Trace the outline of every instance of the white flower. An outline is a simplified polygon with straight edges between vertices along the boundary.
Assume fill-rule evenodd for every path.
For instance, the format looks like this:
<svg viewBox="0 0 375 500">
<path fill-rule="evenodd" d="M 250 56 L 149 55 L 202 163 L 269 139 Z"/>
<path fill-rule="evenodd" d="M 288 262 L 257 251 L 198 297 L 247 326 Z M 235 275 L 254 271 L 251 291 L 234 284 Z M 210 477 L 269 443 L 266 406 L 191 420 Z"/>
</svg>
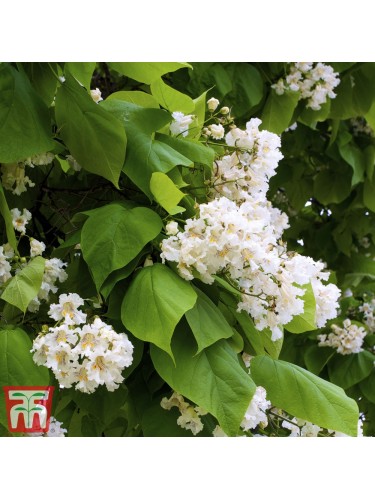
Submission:
<svg viewBox="0 0 375 500">
<path fill-rule="evenodd" d="M 41 255 L 42 255 L 46 248 L 46 246 L 43 242 L 39 242 L 39 241 L 33 238 L 30 238 L 30 255 L 31 257 L 35 257 Z"/>
<path fill-rule="evenodd" d="M 81 166 L 75 159 L 72 155 L 68 155 L 67 154 L 66 159 L 71 167 L 76 171 L 80 171 L 82 168 Z"/>
<path fill-rule="evenodd" d="M 222 429 L 219 425 L 216 425 L 216 426 L 212 433 L 213 437 L 228 437 L 228 436 Z"/>
<path fill-rule="evenodd" d="M 12 221 L 14 229 L 24 235 L 26 231 L 26 226 L 31 219 L 32 218 L 31 214 L 27 209 L 23 209 L 22 215 L 18 208 L 13 208 L 15 209 L 10 210 L 12 217 Z"/>
<path fill-rule="evenodd" d="M 27 191 L 27 186 L 34 187 L 35 183 L 32 182 L 29 177 L 25 175 L 25 168 L 23 163 L 15 164 L 2 164 L 1 168 L 2 176 L 1 181 L 4 188 L 10 191 L 16 195 L 21 195 L 22 193 Z"/>
<path fill-rule="evenodd" d="M 213 139 L 217 140 L 221 139 L 224 137 L 225 131 L 224 127 L 220 124 L 213 124 L 208 127 L 210 132 L 210 135 Z"/>
<path fill-rule="evenodd" d="M 99 88 L 97 88 L 93 90 L 90 90 L 90 94 L 94 102 L 97 103 L 103 100 L 101 96 L 101 92 Z"/>
<path fill-rule="evenodd" d="M 172 113 L 173 122 L 170 125 L 170 130 L 173 135 L 182 135 L 183 137 L 187 136 L 188 132 L 189 126 L 194 120 L 194 115 L 185 115 L 181 112 L 176 111 Z"/>
<path fill-rule="evenodd" d="M 203 424 L 200 419 L 200 416 L 205 415 L 207 412 L 199 407 L 194 407 L 184 400 L 181 394 L 174 392 L 169 399 L 165 397 L 162 399 L 160 404 L 163 409 L 169 410 L 173 407 L 177 407 L 181 414 L 177 420 L 177 424 L 181 427 L 185 429 L 189 430 L 195 435 L 202 431 L 203 427 Z"/>
<path fill-rule="evenodd" d="M 1 283 L 5 283 L 5 282 L 12 277 L 11 272 L 11 266 L 8 261 L 7 257 L 4 253 L 4 247 L 0 245 L 0 281 Z"/>
<path fill-rule="evenodd" d="M 77 309 L 84 304 L 84 301 L 77 293 L 61 294 L 59 300 L 59 304 L 51 304 L 50 309 L 48 313 L 49 316 L 57 321 L 63 320 L 68 325 L 77 325 L 83 323 L 85 323 L 87 315 Z"/>
<path fill-rule="evenodd" d="M 167 235 L 176 235 L 178 232 L 179 231 L 178 224 L 176 221 L 171 221 L 167 223 L 166 227 L 166 231 Z"/>
<path fill-rule="evenodd" d="M 30 157 L 25 160 L 25 164 L 31 167 L 38 166 L 47 165 L 51 163 L 54 159 L 55 155 L 54 154 L 50 152 L 46 152 L 41 154 Z"/>
<path fill-rule="evenodd" d="M 26 435 L 30 437 L 65 437 L 65 433 L 67 433 L 67 429 L 62 428 L 63 423 L 58 421 L 53 417 L 50 418 L 50 419 L 48 432 L 44 433 L 40 432 L 41 433 L 27 433 Z"/>
<path fill-rule="evenodd" d="M 45 433 L 45 437 L 65 437 L 65 433 L 67 433 L 67 429 L 62 428 L 61 426 L 63 425 L 62 422 L 57 421 L 54 417 L 51 417 L 49 426 L 49 430 Z"/>
<path fill-rule="evenodd" d="M 219 105 L 219 100 L 216 100 L 218 99 L 211 97 L 207 102 L 207 106 L 210 112 L 214 112 L 217 108 Z"/>
<path fill-rule="evenodd" d="M 244 418 L 241 423 L 241 428 L 246 431 L 255 428 L 259 425 L 264 428 L 268 425 L 268 420 L 265 411 L 271 407 L 271 403 L 266 398 L 266 391 L 262 386 L 258 386 L 246 412 Z"/>
</svg>

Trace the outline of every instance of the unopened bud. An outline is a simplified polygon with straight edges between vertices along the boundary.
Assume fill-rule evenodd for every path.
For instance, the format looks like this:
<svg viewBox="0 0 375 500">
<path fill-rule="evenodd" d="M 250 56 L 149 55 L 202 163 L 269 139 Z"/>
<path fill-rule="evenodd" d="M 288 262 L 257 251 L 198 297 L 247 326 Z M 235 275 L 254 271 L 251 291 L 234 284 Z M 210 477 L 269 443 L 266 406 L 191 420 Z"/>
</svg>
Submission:
<svg viewBox="0 0 375 500">
<path fill-rule="evenodd" d="M 207 101 L 207 105 L 210 112 L 214 112 L 217 108 L 219 104 L 219 100 L 218 100 L 215 98 L 211 98 Z"/>
<path fill-rule="evenodd" d="M 228 107 L 223 107 L 220 109 L 220 113 L 224 115 L 225 115 L 229 114 L 230 110 Z"/>
</svg>

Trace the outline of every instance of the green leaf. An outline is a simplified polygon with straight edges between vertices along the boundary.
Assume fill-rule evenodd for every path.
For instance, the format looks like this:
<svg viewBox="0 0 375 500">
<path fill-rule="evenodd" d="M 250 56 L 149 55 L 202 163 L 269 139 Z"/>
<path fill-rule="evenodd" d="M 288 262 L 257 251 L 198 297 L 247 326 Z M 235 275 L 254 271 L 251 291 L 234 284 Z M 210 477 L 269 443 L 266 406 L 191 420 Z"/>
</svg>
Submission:
<svg viewBox="0 0 375 500">
<path fill-rule="evenodd" d="M 375 181 L 366 180 L 364 184 L 363 197 L 363 201 L 366 207 L 370 209 L 373 212 L 375 212 Z"/>
<path fill-rule="evenodd" d="M 286 411 L 297 418 L 304 419 L 322 427 L 342 432 L 351 436 L 356 436 L 359 413 L 356 402 L 352 399 L 347 397 L 342 389 L 327 381 L 322 379 L 300 367 L 282 360 L 274 360 L 267 356 L 258 356 L 251 360 L 251 373 L 256 384 L 264 387 L 267 392 L 267 398 L 271 400 L 272 404 Z"/>
<path fill-rule="evenodd" d="M 319 374 L 330 359 L 334 356 L 335 352 L 331 348 L 327 347 L 320 347 L 317 345 L 310 345 L 304 353 L 304 359 L 307 369 L 316 375 L 320 375 Z"/>
<path fill-rule="evenodd" d="M 195 122 L 189 127 L 188 137 L 192 139 L 199 139 L 200 135 L 201 135 L 201 131 L 204 125 L 206 110 L 207 91 L 204 91 L 198 98 L 194 99 L 195 108 L 194 110 L 194 114 L 196 118 Z"/>
<path fill-rule="evenodd" d="M 1 296 L 2 299 L 20 309 L 24 314 L 28 306 L 32 299 L 36 297 L 41 287 L 45 264 L 45 259 L 39 256 L 31 260 L 25 268 L 24 268 L 9 281 L 7 286 Z"/>
<path fill-rule="evenodd" d="M 23 160 L 27 158 L 53 149 L 54 145 L 48 108 L 34 90 L 25 74 L 18 71 L 8 64 L 3 63 L 0 68 L 0 163 L 11 163 Z"/>
<path fill-rule="evenodd" d="M 150 88 L 152 94 L 160 105 L 164 108 L 171 112 L 178 111 L 188 114 L 194 111 L 195 105 L 193 100 L 188 96 L 178 91 L 164 83 L 164 82 L 161 77 L 153 81 Z"/>
<path fill-rule="evenodd" d="M 234 436 L 238 433 L 240 424 L 256 388 L 252 380 L 246 372 L 242 369 L 236 356 L 225 340 L 220 340 L 196 355 L 196 344 L 190 332 L 179 326 L 172 341 L 172 348 L 175 361 L 175 366 L 169 356 L 155 346 L 151 346 L 151 357 L 155 367 L 159 374 L 176 392 L 180 393 L 216 417 L 224 431 L 230 436 Z"/>
<path fill-rule="evenodd" d="M 193 308 L 187 311 L 185 315 L 191 329 L 198 345 L 198 349 L 197 353 L 200 353 L 204 349 L 221 339 L 232 337 L 234 332 L 217 306 L 212 302 L 208 296 L 197 288 L 193 287 L 198 297 L 196 302 Z"/>
<path fill-rule="evenodd" d="M 4 393 L 1 387 L 8 386 L 47 386 L 49 383 L 49 371 L 46 367 L 37 366 L 32 359 L 32 355 L 30 352 L 32 345 L 30 338 L 21 328 L 15 328 L 9 326 L 0 329 L 0 423 L 7 427 L 7 422 Z"/>
<path fill-rule="evenodd" d="M 40 96 L 48 107 L 52 105 L 53 100 L 57 87 L 58 81 L 54 73 L 58 73 L 57 64 L 55 63 L 44 63 L 46 62 L 39 63 L 32 62 L 30 63 L 24 63 L 23 65 L 31 83 L 39 96 Z"/>
<path fill-rule="evenodd" d="M 69 73 L 81 84 L 89 91 L 91 86 L 91 82 L 92 76 L 96 66 L 96 62 L 67 62 L 64 67 L 64 71 Z"/>
<path fill-rule="evenodd" d="M 113 93 L 108 96 L 106 100 L 110 100 L 114 99 L 126 101 L 145 108 L 159 108 L 158 102 L 156 100 L 153 96 L 145 92 L 139 91 L 119 91 Z"/>
<path fill-rule="evenodd" d="M 150 84 L 163 75 L 177 70 L 181 68 L 191 68 L 191 65 L 185 63 L 163 62 L 112 62 L 107 64 L 117 72 L 142 83 Z"/>
<path fill-rule="evenodd" d="M 124 129 L 119 120 L 93 101 L 85 89 L 67 72 L 65 81 L 58 90 L 56 97 L 56 119 L 61 136 L 74 158 L 86 170 L 110 180 L 117 188 L 120 174 L 124 163 L 127 138 Z"/>
<path fill-rule="evenodd" d="M 352 167 L 353 171 L 352 182 L 352 187 L 363 181 L 364 175 L 366 168 L 366 160 L 364 155 L 357 145 L 351 143 L 347 143 L 341 146 L 338 140 L 338 147 L 341 155 L 344 160 Z"/>
<path fill-rule="evenodd" d="M 124 267 L 114 271 L 109 275 L 101 287 L 100 292 L 106 300 L 117 283 L 122 280 L 127 278 L 134 270 L 137 266 L 142 256 L 143 256 L 148 252 L 144 250 L 132 260 Z"/>
<path fill-rule="evenodd" d="M 9 243 L 18 255 L 17 246 L 17 238 L 16 240 L 15 232 L 12 221 L 12 216 L 9 209 L 2 185 L 0 184 L 0 212 L 4 219 L 5 223 L 6 233 Z"/>
<path fill-rule="evenodd" d="M 215 152 L 213 149 L 198 142 L 194 142 L 190 140 L 186 139 L 181 139 L 163 134 L 156 134 L 156 139 L 168 145 L 172 148 L 191 160 L 195 163 L 198 163 L 212 167 L 215 157 Z"/>
<path fill-rule="evenodd" d="M 375 360 L 375 356 L 367 351 L 362 351 L 362 352 L 354 354 L 336 356 L 329 365 L 328 368 L 330 380 L 344 389 L 347 389 L 361 381 L 369 376 L 373 369 Z"/>
<path fill-rule="evenodd" d="M 299 315 L 293 317 L 292 321 L 285 325 L 285 329 L 292 333 L 299 334 L 297 333 L 302 333 L 316 329 L 315 314 L 316 316 L 316 302 L 314 294 L 311 283 L 302 287 L 306 290 L 304 295 L 300 298 L 304 301 L 304 310 L 303 314 Z"/>
<path fill-rule="evenodd" d="M 153 140 L 152 134 L 171 121 L 171 116 L 166 111 L 157 109 L 147 109 L 124 101 L 114 100 L 103 102 L 103 107 L 118 117 L 125 127 L 128 139 L 127 155 L 124 167 L 125 174 L 151 199 L 152 195 L 149 187 L 151 176 L 153 172 L 162 172 L 166 173 L 177 165 L 193 166 L 193 162 L 176 151 L 166 144 Z"/>
<path fill-rule="evenodd" d="M 80 409 L 98 418 L 104 424 L 108 424 L 115 419 L 120 409 L 126 402 L 128 394 L 128 390 L 124 385 L 120 385 L 118 389 L 114 390 L 113 392 L 109 392 L 105 387 L 99 387 L 94 394 L 85 394 L 75 390 L 73 394 L 73 399 Z"/>
<path fill-rule="evenodd" d="M 117 203 L 98 208 L 88 219 L 83 226 L 81 236 L 81 244 L 83 256 L 91 271 L 98 291 L 110 273 L 125 266 L 136 257 L 145 245 L 160 233 L 162 226 L 161 218 L 151 209 L 139 207 L 130 210 Z"/>
<path fill-rule="evenodd" d="M 121 312 L 121 319 L 126 328 L 136 337 L 142 340 L 151 342 L 172 355 L 170 344 L 172 336 L 177 324 L 185 313 L 193 307 L 197 299 L 197 294 L 189 283 L 178 276 L 165 266 L 161 264 L 154 265 L 141 269 L 135 277 L 128 289 L 123 301 Z"/>
<path fill-rule="evenodd" d="M 186 211 L 183 207 L 178 206 L 178 202 L 186 195 L 178 189 L 170 178 L 165 174 L 161 172 L 154 172 L 151 177 L 150 185 L 150 189 L 155 199 L 169 214 L 173 215 Z"/>
<path fill-rule="evenodd" d="M 282 95 L 277 95 L 273 88 L 271 91 L 266 102 L 261 116 L 262 122 L 261 128 L 280 135 L 289 126 L 299 99 L 299 92 L 287 91 Z"/>
<path fill-rule="evenodd" d="M 360 382 L 359 386 L 365 397 L 371 402 L 375 404 L 375 377 L 373 371 L 367 378 Z"/>
<path fill-rule="evenodd" d="M 351 177 L 348 176 L 344 170 L 341 172 L 336 172 L 332 169 L 319 172 L 314 181 L 314 195 L 322 204 L 327 205 L 331 203 L 340 203 L 348 196 L 351 190 Z"/>
<path fill-rule="evenodd" d="M 233 76 L 232 75 L 233 88 L 226 98 L 233 100 L 232 111 L 235 117 L 247 115 L 248 116 L 254 108 L 259 104 L 263 97 L 263 80 L 258 70 L 252 64 L 246 64 L 240 63 L 235 65 Z"/>
</svg>

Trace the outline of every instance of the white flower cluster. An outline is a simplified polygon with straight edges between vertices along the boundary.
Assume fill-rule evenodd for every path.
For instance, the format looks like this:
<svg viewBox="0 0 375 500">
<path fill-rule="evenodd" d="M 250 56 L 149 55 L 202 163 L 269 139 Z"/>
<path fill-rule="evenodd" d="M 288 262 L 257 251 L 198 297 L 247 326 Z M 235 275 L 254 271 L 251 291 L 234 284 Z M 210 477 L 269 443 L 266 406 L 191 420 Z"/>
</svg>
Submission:
<svg viewBox="0 0 375 500">
<path fill-rule="evenodd" d="M 177 111 L 172 113 L 173 120 L 170 126 L 170 130 L 173 135 L 177 136 L 181 135 L 184 137 L 188 136 L 189 126 L 194 120 L 195 115 L 185 115 L 184 113 Z"/>
<path fill-rule="evenodd" d="M 318 346 L 328 346 L 334 348 L 339 354 L 346 355 L 356 353 L 363 351 L 362 346 L 364 337 L 366 336 L 367 332 L 364 327 L 360 327 L 355 324 L 352 324 L 350 319 L 344 319 L 342 328 L 334 324 L 331 326 L 332 332 L 328 334 L 322 334 L 318 336 L 319 342 Z"/>
<path fill-rule="evenodd" d="M 266 414 L 266 410 L 270 409 L 271 405 L 270 401 L 266 400 L 266 391 L 262 386 L 258 386 L 241 423 L 241 428 L 245 431 L 256 428 L 259 424 L 263 428 L 268 425 L 268 419 Z"/>
<path fill-rule="evenodd" d="M 64 388 L 69 388 L 76 384 L 75 389 L 87 393 L 92 393 L 101 385 L 105 385 L 108 391 L 114 391 L 124 379 L 121 374 L 124 368 L 130 366 L 133 360 L 133 346 L 125 333 L 116 333 L 112 327 L 97 317 L 92 323 L 86 323 L 87 315 L 78 309 L 85 303 L 77 293 L 59 295 L 59 304 L 51 304 L 48 315 L 60 323 L 56 326 L 49 328 L 47 333 L 41 332 L 34 341 L 31 352 L 34 352 L 33 359 L 36 364 L 45 366 L 51 369 L 59 382 Z"/>
<path fill-rule="evenodd" d="M 318 437 L 319 432 L 323 430 L 322 428 L 312 423 L 305 420 L 294 417 L 291 421 L 283 420 L 281 426 L 291 431 L 289 437 Z"/>
<path fill-rule="evenodd" d="M 329 277 L 329 272 L 323 272 L 324 264 L 307 257 L 288 252 L 281 238 L 283 232 L 288 226 L 288 216 L 270 204 L 266 197 L 269 180 L 275 173 L 278 162 L 282 157 L 279 137 L 267 131 L 259 131 L 260 119 L 252 119 L 247 124 L 245 131 L 235 128 L 226 135 L 226 145 L 238 149 L 230 155 L 225 156 L 214 163 L 210 195 L 214 199 L 199 206 L 199 214 L 196 218 L 187 220 L 183 230 L 179 231 L 176 223 L 168 223 L 166 232 L 171 236 L 162 242 L 162 260 L 176 262 L 179 273 L 185 280 L 191 280 L 198 275 L 203 282 L 213 284 L 216 275 L 222 275 L 242 294 L 238 307 L 239 311 L 244 310 L 252 316 L 258 329 L 271 328 L 273 341 L 282 336 L 281 326 L 290 322 L 294 316 L 304 312 L 304 303 L 301 298 L 305 292 L 304 286 L 311 282 L 316 300 L 316 322 L 319 327 L 324 325 L 327 320 L 336 317 L 337 300 L 341 292 L 334 284 L 322 285 Z"/>
<path fill-rule="evenodd" d="M 335 99 L 336 95 L 333 90 L 340 82 L 338 75 L 331 66 L 320 63 L 295 63 L 291 65 L 289 72 L 285 79 L 281 79 L 275 84 L 271 86 L 278 95 L 282 95 L 287 90 L 301 93 L 299 99 L 308 99 L 306 107 L 315 110 L 319 110 L 323 104 L 327 101 L 327 97 Z"/>
<path fill-rule="evenodd" d="M 53 417 L 50 418 L 49 428 L 47 432 L 45 433 L 27 433 L 27 436 L 34 437 L 65 437 L 65 433 L 67 433 L 67 429 L 60 427 L 64 424 L 61 424 L 63 423 L 58 421 Z"/>
<path fill-rule="evenodd" d="M 367 135 L 371 137 L 374 137 L 374 131 L 372 128 L 366 121 L 363 117 L 357 117 L 359 118 L 354 118 L 350 119 L 350 124 L 352 128 L 353 136 L 357 136 L 361 134 Z"/>
<path fill-rule="evenodd" d="M 11 272 L 11 265 L 9 261 L 13 258 L 14 252 L 12 248 L 8 243 L 4 245 L 0 246 L 0 284 L 5 282 L 12 277 Z"/>
<path fill-rule="evenodd" d="M 165 397 L 162 399 L 160 404 L 162 408 L 169 411 L 173 407 L 177 407 L 181 414 L 177 420 L 177 424 L 184 429 L 190 430 L 194 436 L 203 430 L 203 424 L 201 421 L 200 416 L 206 415 L 208 413 L 198 406 L 194 407 L 184 400 L 183 395 L 174 392 L 169 399 Z"/>
<path fill-rule="evenodd" d="M 27 186 L 34 188 L 35 184 L 25 173 L 25 167 L 27 166 L 31 167 L 50 164 L 54 158 L 54 154 L 47 152 L 28 158 L 24 161 L 16 163 L 6 164 L 2 164 L 1 169 L 2 174 L 1 181 L 4 188 L 16 195 L 20 195 L 27 190 Z"/>
<path fill-rule="evenodd" d="M 358 308 L 359 312 L 363 313 L 364 318 L 364 322 L 368 328 L 371 333 L 375 333 L 375 318 L 374 314 L 375 310 L 375 298 L 369 302 L 365 302 Z"/>
</svg>

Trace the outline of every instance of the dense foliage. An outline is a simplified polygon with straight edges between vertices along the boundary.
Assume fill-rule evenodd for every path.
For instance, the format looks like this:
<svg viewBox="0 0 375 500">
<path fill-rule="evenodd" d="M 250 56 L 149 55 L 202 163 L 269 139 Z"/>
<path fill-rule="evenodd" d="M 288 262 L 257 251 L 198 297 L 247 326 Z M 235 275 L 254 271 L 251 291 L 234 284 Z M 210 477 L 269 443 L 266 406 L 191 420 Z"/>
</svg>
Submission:
<svg viewBox="0 0 375 500">
<path fill-rule="evenodd" d="M 50 435 L 85 436 L 350 436 L 375 434 L 375 133 L 375 63 L 1 63 L 0 68 L 0 202 L 2 241 L 0 248 L 0 385 L 55 385 Z M 4 396 L 0 392 L 0 435 L 8 435 Z"/>
</svg>

